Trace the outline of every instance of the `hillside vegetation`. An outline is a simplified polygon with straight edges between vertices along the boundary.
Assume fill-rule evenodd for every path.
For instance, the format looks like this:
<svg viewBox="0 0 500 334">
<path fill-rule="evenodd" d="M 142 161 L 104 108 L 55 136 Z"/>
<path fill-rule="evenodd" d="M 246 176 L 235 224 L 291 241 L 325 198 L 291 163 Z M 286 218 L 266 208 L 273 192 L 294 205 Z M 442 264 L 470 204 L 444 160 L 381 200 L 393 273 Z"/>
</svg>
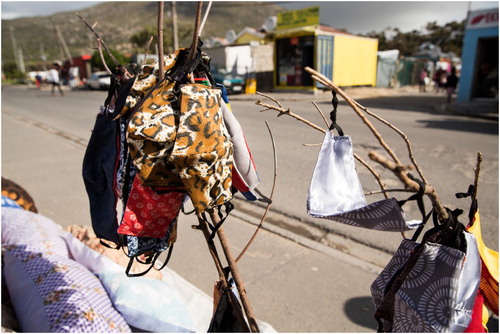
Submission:
<svg viewBox="0 0 500 334">
<path fill-rule="evenodd" d="M 83 10 L 59 13 L 54 15 L 6 20 L 2 20 L 2 67 L 14 63 L 14 55 L 10 30 L 13 29 L 18 48 L 22 49 L 27 71 L 31 66 L 42 63 L 42 48 L 48 62 L 57 59 L 66 58 L 58 44 L 54 27 L 58 26 L 73 57 L 83 54 L 92 54 L 97 44 L 95 37 L 76 14 L 82 15 L 91 25 L 98 22 L 95 28 L 109 47 L 124 54 L 132 54 L 135 50 L 129 38 L 147 28 L 156 29 L 157 19 L 157 2 L 138 1 L 134 2 L 120 2 L 110 1 Z M 233 29 L 238 32 L 245 27 L 259 28 L 264 22 L 266 18 L 286 9 L 282 7 L 268 2 L 213 2 L 208 19 L 203 31 L 202 38 L 213 37 L 224 37 L 228 30 Z M 186 47 L 190 45 L 194 23 L 196 2 L 176 2 L 179 32 L 179 47 Z M 166 36 L 171 35 L 171 3 L 165 1 L 165 23 L 164 32 Z"/>
</svg>

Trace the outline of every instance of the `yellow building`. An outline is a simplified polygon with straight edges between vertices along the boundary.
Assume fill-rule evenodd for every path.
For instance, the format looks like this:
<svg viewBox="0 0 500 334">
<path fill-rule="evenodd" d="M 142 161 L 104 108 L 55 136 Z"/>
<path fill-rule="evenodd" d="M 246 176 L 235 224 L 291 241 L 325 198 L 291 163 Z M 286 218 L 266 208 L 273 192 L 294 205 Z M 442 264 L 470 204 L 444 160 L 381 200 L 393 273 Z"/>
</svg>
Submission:
<svg viewBox="0 0 500 334">
<path fill-rule="evenodd" d="M 327 77 L 339 86 L 376 86 L 378 40 L 354 35 L 327 26 L 315 25 L 295 28 L 274 30 L 275 52 L 275 62 L 274 85 L 275 89 L 314 89 L 322 87 L 319 83 L 315 84 L 309 74 L 303 69 L 308 66 L 316 70 Z"/>
</svg>

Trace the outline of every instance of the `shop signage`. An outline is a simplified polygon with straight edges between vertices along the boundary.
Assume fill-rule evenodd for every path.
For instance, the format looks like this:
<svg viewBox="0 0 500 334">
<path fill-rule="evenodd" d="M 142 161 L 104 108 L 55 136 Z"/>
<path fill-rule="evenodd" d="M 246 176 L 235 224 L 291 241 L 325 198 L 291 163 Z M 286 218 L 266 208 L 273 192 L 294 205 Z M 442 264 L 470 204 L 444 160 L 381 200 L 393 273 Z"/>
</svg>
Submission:
<svg viewBox="0 0 500 334">
<path fill-rule="evenodd" d="M 475 11 L 470 13 L 467 22 L 466 29 L 481 29 L 485 28 L 498 27 L 499 19 L 499 14 L 498 7 L 494 9 L 481 10 Z"/>
<path fill-rule="evenodd" d="M 319 7 L 311 7 L 308 8 L 280 13 L 278 13 L 277 18 L 277 29 L 287 29 L 301 27 L 306 26 L 310 26 L 319 25 Z"/>
</svg>

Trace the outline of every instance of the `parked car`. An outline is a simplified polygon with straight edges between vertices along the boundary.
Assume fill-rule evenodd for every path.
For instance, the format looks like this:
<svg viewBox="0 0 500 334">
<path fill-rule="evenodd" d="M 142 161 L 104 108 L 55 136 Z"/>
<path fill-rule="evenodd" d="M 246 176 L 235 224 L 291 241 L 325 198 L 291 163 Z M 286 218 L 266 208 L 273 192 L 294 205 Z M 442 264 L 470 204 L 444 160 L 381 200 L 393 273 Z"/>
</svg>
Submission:
<svg viewBox="0 0 500 334">
<path fill-rule="evenodd" d="M 104 71 L 100 72 L 96 72 L 92 73 L 89 79 L 87 80 L 86 85 L 88 89 L 105 90 L 109 89 L 111 82 L 111 75 L 107 72 Z"/>
<path fill-rule="evenodd" d="M 212 74 L 213 77 L 216 83 L 223 84 L 226 88 L 229 94 L 237 94 L 245 92 L 245 79 L 241 76 L 235 76 L 224 72 L 220 70 Z"/>
</svg>

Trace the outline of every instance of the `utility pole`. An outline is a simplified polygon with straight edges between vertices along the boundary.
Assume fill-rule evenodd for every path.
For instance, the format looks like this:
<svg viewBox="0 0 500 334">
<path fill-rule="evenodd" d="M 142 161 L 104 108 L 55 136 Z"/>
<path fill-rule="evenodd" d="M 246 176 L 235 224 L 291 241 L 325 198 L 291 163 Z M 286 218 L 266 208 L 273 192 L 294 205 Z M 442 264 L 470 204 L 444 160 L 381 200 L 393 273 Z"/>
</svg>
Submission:
<svg viewBox="0 0 500 334">
<path fill-rule="evenodd" d="M 73 65 L 74 65 L 73 60 L 66 43 L 64 38 L 62 34 L 58 25 L 56 25 L 56 29 L 58 37 L 60 40 L 63 47 L 63 49 L 70 64 Z"/>
<path fill-rule="evenodd" d="M 13 52 L 17 70 L 20 71 L 19 60 L 18 54 L 17 43 L 14 34 L 14 29 L 11 25 L 10 28 L 10 35 L 12 44 Z"/>
<path fill-rule="evenodd" d="M 64 58 L 63 50 L 60 42 L 57 30 L 57 27 L 55 23 L 53 22 L 52 21 L 55 37 L 58 48 L 60 61 L 61 60 L 65 59 Z"/>
<path fill-rule="evenodd" d="M 47 58 L 45 54 L 43 44 L 40 44 L 40 51 L 42 63 L 43 69 L 43 71 L 46 71 L 47 70 L 46 63 Z"/>
<path fill-rule="evenodd" d="M 178 37 L 177 18 L 176 8 L 176 4 L 175 1 L 172 1 L 171 3 L 172 17 L 172 27 L 173 43 L 173 47 L 174 51 L 178 49 L 179 48 Z"/>
<path fill-rule="evenodd" d="M 24 58 L 22 48 L 18 48 L 19 67 L 19 71 L 22 73 L 26 73 L 24 61 Z"/>
</svg>

